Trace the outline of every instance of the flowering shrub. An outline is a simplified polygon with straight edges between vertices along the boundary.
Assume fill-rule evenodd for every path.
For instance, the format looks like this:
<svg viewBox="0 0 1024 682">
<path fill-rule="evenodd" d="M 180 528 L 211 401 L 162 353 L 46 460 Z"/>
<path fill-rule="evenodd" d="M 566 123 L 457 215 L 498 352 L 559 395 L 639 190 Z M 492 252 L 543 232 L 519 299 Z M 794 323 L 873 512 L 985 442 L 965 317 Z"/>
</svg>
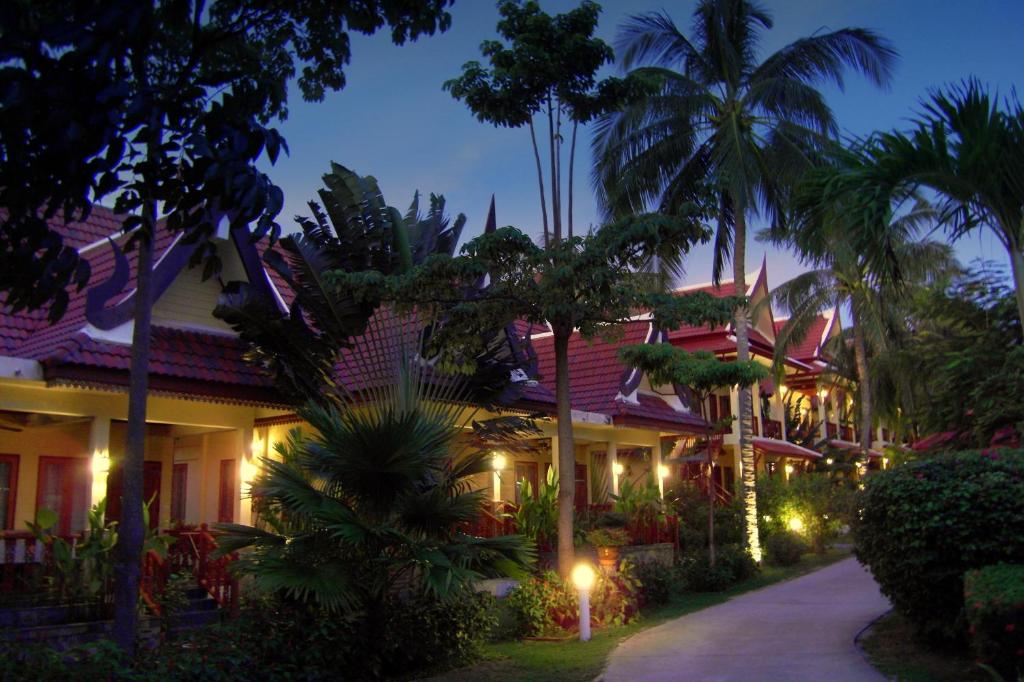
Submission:
<svg viewBox="0 0 1024 682">
<path fill-rule="evenodd" d="M 556 573 L 550 571 L 522 582 L 506 596 L 505 606 L 514 614 L 520 636 L 548 636 L 562 634 L 579 626 L 579 603 L 576 589 L 562 580 Z M 600 572 L 591 591 L 591 621 L 593 626 L 620 625 L 630 621 L 639 611 L 641 595 L 641 583 L 635 576 L 631 563 L 624 559 L 615 575 L 608 576 Z"/>
<path fill-rule="evenodd" d="M 991 666 L 1006 680 L 1020 679 L 1024 674 L 1024 565 L 1013 565 L 1001 564 L 968 572 L 965 576 L 965 608 L 973 648 L 979 660 Z"/>
<path fill-rule="evenodd" d="M 895 607 L 924 635 L 939 638 L 961 638 L 965 633 L 963 576 L 967 571 L 1003 562 L 1024 565 L 1024 451 L 1002 450 L 986 453 L 966 452 L 943 455 L 875 474 L 857 499 L 861 514 L 854 526 L 855 555 L 866 565 Z"/>
</svg>

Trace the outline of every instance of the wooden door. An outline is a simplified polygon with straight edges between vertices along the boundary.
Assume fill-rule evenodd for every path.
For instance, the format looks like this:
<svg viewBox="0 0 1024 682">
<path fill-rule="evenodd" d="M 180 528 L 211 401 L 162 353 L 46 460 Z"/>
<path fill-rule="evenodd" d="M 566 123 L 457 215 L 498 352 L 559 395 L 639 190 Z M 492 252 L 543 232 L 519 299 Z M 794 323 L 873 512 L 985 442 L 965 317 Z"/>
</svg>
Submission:
<svg viewBox="0 0 1024 682">
<path fill-rule="evenodd" d="M 171 505 L 171 523 L 183 523 L 186 519 L 188 463 L 174 463 L 172 470 Z"/>
<path fill-rule="evenodd" d="M 61 534 L 67 534 L 85 529 L 90 498 L 91 476 L 88 458 L 58 457 L 40 456 L 39 461 L 36 507 L 37 511 L 43 508 L 49 509 L 57 514 L 58 520 L 55 531 Z"/>
<path fill-rule="evenodd" d="M 574 506 L 581 510 L 586 508 L 589 502 L 588 497 L 588 468 L 586 464 L 581 464 L 577 463 L 575 466 L 575 479 Z"/>
<path fill-rule="evenodd" d="M 219 477 L 218 523 L 233 523 L 235 502 L 237 495 L 237 474 L 238 462 L 234 459 L 220 460 Z"/>
<path fill-rule="evenodd" d="M 16 496 L 17 491 L 19 456 L 12 454 L 0 454 L 0 530 L 13 529 L 14 525 Z"/>
<path fill-rule="evenodd" d="M 515 484 L 515 502 L 518 507 L 522 502 L 522 482 L 527 481 L 530 486 L 532 495 L 537 496 L 539 489 L 539 468 L 537 462 L 521 461 L 517 461 L 514 466 Z"/>
<path fill-rule="evenodd" d="M 143 461 L 143 504 L 149 503 L 149 526 L 152 530 L 159 526 L 160 506 L 160 495 L 162 471 L 162 463 L 155 461 Z M 119 461 L 116 465 L 112 465 L 107 477 L 107 507 L 105 518 L 111 521 L 122 521 L 123 507 L 123 465 Z"/>
</svg>

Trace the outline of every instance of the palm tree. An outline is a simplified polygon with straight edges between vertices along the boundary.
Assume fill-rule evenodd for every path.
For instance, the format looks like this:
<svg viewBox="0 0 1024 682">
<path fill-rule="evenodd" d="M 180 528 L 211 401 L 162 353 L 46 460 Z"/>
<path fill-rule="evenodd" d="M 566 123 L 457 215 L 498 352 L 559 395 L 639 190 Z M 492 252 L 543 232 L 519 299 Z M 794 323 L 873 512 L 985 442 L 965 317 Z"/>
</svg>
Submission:
<svg viewBox="0 0 1024 682">
<path fill-rule="evenodd" d="M 888 83 L 896 54 L 884 39 L 866 29 L 849 28 L 801 39 L 757 62 L 761 33 L 774 25 L 768 12 L 751 0 L 701 0 L 694 11 L 691 37 L 684 35 L 666 13 L 635 15 L 621 27 L 618 43 L 624 69 L 647 63 L 630 73 L 661 83 L 656 93 L 599 120 L 594 140 L 595 157 L 594 180 L 602 207 L 612 215 L 654 209 L 674 214 L 686 203 L 697 202 L 717 225 L 713 277 L 718 283 L 728 259 L 732 257 L 736 291 L 746 292 L 745 259 L 748 215 L 764 214 L 770 220 L 782 214 L 786 183 L 804 169 L 823 136 L 836 132 L 832 112 L 815 86 L 826 81 L 842 86 L 844 69 L 853 68 L 881 87 Z M 752 424 L 752 393 L 747 387 L 740 391 L 741 454 L 748 541 L 753 556 L 759 560 Z M 740 306 L 735 315 L 738 360 L 749 360 L 748 309 Z"/>
<path fill-rule="evenodd" d="M 859 199 L 852 195 L 834 195 L 824 189 L 872 161 L 862 143 L 847 149 L 836 147 L 829 150 L 830 162 L 809 170 L 793 189 L 787 219 L 760 233 L 758 238 L 793 249 L 810 269 L 776 288 L 772 296 L 779 310 L 792 315 L 775 342 L 775 366 L 778 373 L 791 347 L 805 338 L 817 316 L 827 309 L 849 309 L 852 323 L 852 341 L 859 394 L 861 449 L 866 454 L 872 442 L 872 373 L 869 364 L 870 348 L 883 349 L 899 324 L 899 300 L 910 288 L 949 274 L 957 265 L 948 244 L 915 238 L 923 228 L 939 218 L 935 210 L 919 196 L 907 195 L 904 202 L 892 203 L 886 215 L 864 214 L 851 209 Z M 873 267 L 881 250 L 901 274 L 899 278 L 891 278 L 888 269 L 878 273 Z M 868 231 L 884 236 L 871 251 L 864 250 L 854 236 Z M 865 229 L 862 222 L 878 218 L 882 222 Z"/>
<path fill-rule="evenodd" d="M 891 132 L 879 135 L 872 151 L 874 164 L 835 185 L 834 192 L 845 192 L 852 188 L 859 191 L 863 204 L 877 198 L 873 210 L 885 212 L 887 195 L 923 186 L 933 189 L 943 198 L 942 213 L 954 241 L 980 227 L 989 227 L 1007 251 L 1015 283 L 1018 314 L 1024 320 L 1024 107 L 1015 99 L 1007 99 L 1003 110 L 996 96 L 990 96 L 975 79 L 932 93 L 912 133 Z M 861 241 L 872 242 L 876 236 L 869 231 L 861 235 Z"/>
</svg>

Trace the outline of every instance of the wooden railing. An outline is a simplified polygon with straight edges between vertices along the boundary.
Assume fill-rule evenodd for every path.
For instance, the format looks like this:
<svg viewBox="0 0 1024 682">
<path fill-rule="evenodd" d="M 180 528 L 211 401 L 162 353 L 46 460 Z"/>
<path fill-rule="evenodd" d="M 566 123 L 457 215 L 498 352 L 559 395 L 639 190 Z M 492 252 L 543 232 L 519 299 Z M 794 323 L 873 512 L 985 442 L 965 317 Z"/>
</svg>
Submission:
<svg viewBox="0 0 1024 682">
<path fill-rule="evenodd" d="M 854 430 L 851 426 L 845 426 L 845 425 L 840 428 L 841 438 L 842 440 L 850 442 L 856 442 L 856 438 Z"/>
<path fill-rule="evenodd" d="M 51 548 L 28 531 L 0 531 L 0 594 L 6 594 L 31 591 L 33 585 L 42 580 L 44 567 L 51 563 Z M 59 536 L 71 545 L 73 557 L 77 543 L 81 539 L 81 534 L 65 534 Z"/>
<path fill-rule="evenodd" d="M 764 426 L 764 436 L 772 439 L 783 440 L 782 427 L 782 423 L 778 420 L 766 420 Z"/>
<path fill-rule="evenodd" d="M 828 439 L 833 439 L 837 438 L 838 428 L 836 424 L 831 422 L 826 422 L 826 435 Z"/>
<path fill-rule="evenodd" d="M 238 557 L 236 553 L 218 557 L 214 556 L 218 546 L 215 537 L 205 523 L 198 528 L 169 530 L 167 534 L 175 538 L 175 542 L 170 546 L 166 557 L 162 557 L 155 552 L 148 552 L 143 558 L 140 592 L 143 600 L 154 613 L 160 614 L 159 600 L 171 574 L 192 574 L 198 586 L 206 590 L 219 606 L 233 614 L 237 611 L 238 599 L 238 583 L 229 570 L 230 563 Z"/>
<path fill-rule="evenodd" d="M 752 436 L 759 436 L 759 419 L 756 417 L 752 417 Z"/>
</svg>

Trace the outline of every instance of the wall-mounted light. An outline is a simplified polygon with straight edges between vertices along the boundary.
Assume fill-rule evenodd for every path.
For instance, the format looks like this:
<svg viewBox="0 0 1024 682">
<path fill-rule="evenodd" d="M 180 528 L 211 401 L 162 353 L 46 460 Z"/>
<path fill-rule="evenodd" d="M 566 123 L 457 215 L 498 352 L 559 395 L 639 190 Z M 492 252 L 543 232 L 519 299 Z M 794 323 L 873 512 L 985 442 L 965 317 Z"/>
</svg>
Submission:
<svg viewBox="0 0 1024 682">
<path fill-rule="evenodd" d="M 829 393 L 828 389 L 823 388 L 819 390 L 819 395 L 822 400 L 826 399 L 828 397 Z"/>
<path fill-rule="evenodd" d="M 624 465 L 619 462 L 614 462 L 612 468 L 613 474 L 616 476 L 621 476 L 624 472 Z"/>
<path fill-rule="evenodd" d="M 834 464 L 834 459 L 831 457 L 830 457 L 825 460 L 826 464 L 826 465 L 831 466 Z"/>
<path fill-rule="evenodd" d="M 794 466 L 791 464 L 786 464 L 784 468 L 785 472 L 788 476 L 793 474 L 795 470 Z"/>
<path fill-rule="evenodd" d="M 670 472 L 669 467 L 663 464 L 658 466 L 658 474 L 661 479 L 669 478 Z"/>
<path fill-rule="evenodd" d="M 499 453 L 494 453 L 492 457 L 492 468 L 496 471 L 500 471 L 505 469 L 507 465 L 507 459 L 503 454 Z"/>
<path fill-rule="evenodd" d="M 883 457 L 882 459 L 882 463 L 883 467 L 887 467 L 889 463 L 889 458 L 887 457 Z"/>
</svg>

